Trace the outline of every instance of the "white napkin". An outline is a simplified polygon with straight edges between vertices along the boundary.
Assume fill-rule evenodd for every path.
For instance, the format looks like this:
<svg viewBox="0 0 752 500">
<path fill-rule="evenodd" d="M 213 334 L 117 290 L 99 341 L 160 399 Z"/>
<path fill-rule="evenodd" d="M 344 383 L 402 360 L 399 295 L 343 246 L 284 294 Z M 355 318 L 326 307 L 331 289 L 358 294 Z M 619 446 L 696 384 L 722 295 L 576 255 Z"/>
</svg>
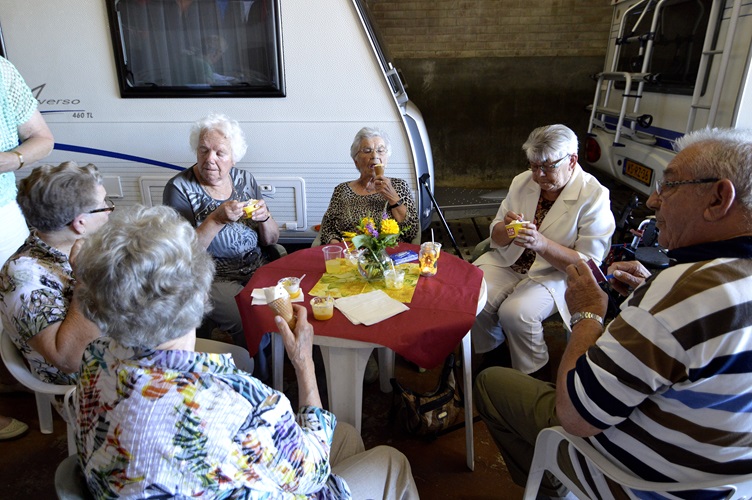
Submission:
<svg viewBox="0 0 752 500">
<path fill-rule="evenodd" d="M 251 294 L 252 300 L 252 305 L 266 305 L 267 303 L 264 290 L 263 288 L 256 288 L 258 289 L 253 289 Z M 299 302 L 303 302 L 305 294 L 302 290 L 299 296 L 290 301 L 294 303 Z"/>
<path fill-rule="evenodd" d="M 362 324 L 369 326 L 394 316 L 409 309 L 406 305 L 392 298 L 380 289 L 372 292 L 341 298 L 335 300 L 335 306 L 355 325 Z"/>
</svg>

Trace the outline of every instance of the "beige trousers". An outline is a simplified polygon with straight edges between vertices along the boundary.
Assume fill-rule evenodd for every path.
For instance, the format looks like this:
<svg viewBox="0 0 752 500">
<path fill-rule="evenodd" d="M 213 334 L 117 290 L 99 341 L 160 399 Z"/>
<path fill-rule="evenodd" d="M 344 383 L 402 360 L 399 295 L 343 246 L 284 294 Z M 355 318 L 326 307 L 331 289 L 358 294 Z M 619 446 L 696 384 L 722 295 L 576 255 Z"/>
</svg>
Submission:
<svg viewBox="0 0 752 500">
<path fill-rule="evenodd" d="M 386 446 L 378 446 L 366 451 L 361 437 L 352 425 L 339 421 L 334 432 L 331 454 L 332 472 L 344 478 L 350 488 L 354 500 L 379 499 L 410 500 L 420 498 L 411 471 L 410 465 L 406 457 L 396 449 Z"/>
</svg>

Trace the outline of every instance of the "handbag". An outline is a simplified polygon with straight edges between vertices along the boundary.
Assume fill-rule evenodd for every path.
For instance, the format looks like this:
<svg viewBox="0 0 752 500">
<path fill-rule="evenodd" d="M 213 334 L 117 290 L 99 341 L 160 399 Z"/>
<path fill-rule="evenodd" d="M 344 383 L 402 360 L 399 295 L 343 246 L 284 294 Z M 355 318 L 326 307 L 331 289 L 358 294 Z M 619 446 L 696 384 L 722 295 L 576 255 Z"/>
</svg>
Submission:
<svg viewBox="0 0 752 500">
<path fill-rule="evenodd" d="M 454 353 L 447 357 L 442 370 L 439 382 L 435 390 L 429 393 L 421 394 L 402 386 L 393 377 L 390 381 L 394 390 L 394 396 L 399 398 L 397 405 L 393 407 L 392 417 L 401 420 L 407 431 L 411 434 L 431 438 L 435 438 L 441 432 L 453 425 L 463 410 L 463 402 L 456 385 L 454 374 Z"/>
</svg>

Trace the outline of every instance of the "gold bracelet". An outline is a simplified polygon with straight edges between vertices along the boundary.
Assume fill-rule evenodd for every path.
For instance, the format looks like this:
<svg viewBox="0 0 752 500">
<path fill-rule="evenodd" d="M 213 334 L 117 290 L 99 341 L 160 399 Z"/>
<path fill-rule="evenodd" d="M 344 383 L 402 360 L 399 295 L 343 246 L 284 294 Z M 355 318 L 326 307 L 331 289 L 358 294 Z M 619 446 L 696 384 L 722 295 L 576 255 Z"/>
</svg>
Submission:
<svg viewBox="0 0 752 500">
<path fill-rule="evenodd" d="M 24 165 L 24 160 L 23 156 L 20 152 L 15 150 L 11 150 L 10 153 L 13 153 L 17 155 L 19 159 L 20 163 L 20 164 L 17 169 L 17 170 L 21 169 Z"/>
</svg>

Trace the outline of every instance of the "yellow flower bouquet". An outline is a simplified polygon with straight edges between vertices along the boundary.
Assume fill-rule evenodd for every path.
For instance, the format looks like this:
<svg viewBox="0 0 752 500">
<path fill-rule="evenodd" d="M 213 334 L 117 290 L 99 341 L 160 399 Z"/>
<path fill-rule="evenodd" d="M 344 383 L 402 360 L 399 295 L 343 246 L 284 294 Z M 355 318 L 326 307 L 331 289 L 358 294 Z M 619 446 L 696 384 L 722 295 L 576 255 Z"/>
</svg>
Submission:
<svg viewBox="0 0 752 500">
<path fill-rule="evenodd" d="M 379 279 L 383 277 L 383 271 L 393 265 L 390 257 L 384 249 L 397 246 L 401 232 L 397 222 L 392 219 L 387 219 L 386 212 L 378 223 L 371 217 L 364 217 L 355 229 L 355 236 L 351 237 L 354 248 L 364 250 L 358 261 L 358 268 L 362 276 L 368 280 Z"/>
</svg>

